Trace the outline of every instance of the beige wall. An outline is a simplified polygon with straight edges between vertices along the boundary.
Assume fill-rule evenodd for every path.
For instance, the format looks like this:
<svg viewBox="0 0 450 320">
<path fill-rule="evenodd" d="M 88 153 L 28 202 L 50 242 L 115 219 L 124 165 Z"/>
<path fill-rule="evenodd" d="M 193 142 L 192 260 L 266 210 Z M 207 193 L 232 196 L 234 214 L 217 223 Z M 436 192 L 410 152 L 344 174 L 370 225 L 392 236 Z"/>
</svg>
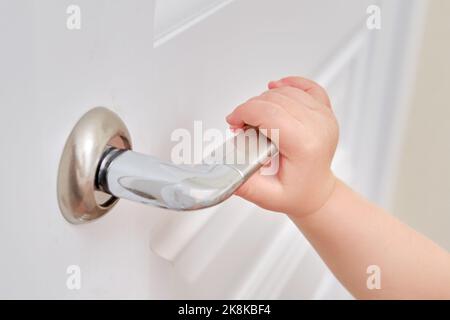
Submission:
<svg viewBox="0 0 450 320">
<path fill-rule="evenodd" d="M 412 99 L 411 109 L 399 171 L 397 186 L 394 196 L 394 209 L 396 216 L 450 250 L 450 0 L 431 0 L 429 8 L 423 45 L 418 68 L 418 75 Z"/>
</svg>

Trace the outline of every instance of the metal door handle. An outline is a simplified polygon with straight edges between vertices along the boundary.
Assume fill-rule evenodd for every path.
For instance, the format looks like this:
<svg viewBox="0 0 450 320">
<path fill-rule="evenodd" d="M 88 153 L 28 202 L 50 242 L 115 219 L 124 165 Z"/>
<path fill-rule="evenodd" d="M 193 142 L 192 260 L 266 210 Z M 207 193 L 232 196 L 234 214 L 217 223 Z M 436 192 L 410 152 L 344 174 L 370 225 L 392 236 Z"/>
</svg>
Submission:
<svg viewBox="0 0 450 320">
<path fill-rule="evenodd" d="M 58 177 L 58 195 L 59 205 L 65 218 L 72 223 L 80 223 L 98 218 L 112 208 L 119 198 L 125 198 L 134 201 L 174 210 L 194 210 L 213 206 L 225 200 L 269 159 L 278 153 L 276 146 L 268 139 L 258 132 L 254 135 L 247 135 L 243 132 L 228 142 L 220 161 L 209 164 L 185 165 L 177 165 L 162 161 L 157 158 L 131 151 L 131 139 L 125 126 L 117 115 L 105 108 L 98 107 L 91 110 L 80 119 L 70 135 L 63 152 L 61 159 Z M 243 134 L 248 143 L 239 143 L 244 139 Z M 239 157 L 244 162 L 236 162 Z M 257 148 L 249 148 L 253 145 L 257 145 Z M 228 159 L 235 159 L 230 164 Z"/>
</svg>

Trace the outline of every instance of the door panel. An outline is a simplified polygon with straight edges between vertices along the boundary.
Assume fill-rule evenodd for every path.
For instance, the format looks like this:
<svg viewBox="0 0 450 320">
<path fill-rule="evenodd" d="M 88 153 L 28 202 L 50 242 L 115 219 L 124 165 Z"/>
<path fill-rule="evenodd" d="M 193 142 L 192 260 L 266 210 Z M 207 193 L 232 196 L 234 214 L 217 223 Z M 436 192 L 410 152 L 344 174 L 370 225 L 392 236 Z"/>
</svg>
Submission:
<svg viewBox="0 0 450 320">
<path fill-rule="evenodd" d="M 396 110 L 396 105 L 385 101 L 383 89 L 378 88 L 371 102 L 364 97 L 371 93 L 372 83 L 384 83 L 389 77 L 393 63 L 400 57 L 392 51 L 394 43 L 404 36 L 394 24 L 407 25 L 411 22 L 409 13 L 416 3 L 401 1 L 383 2 L 385 32 L 396 35 L 391 38 L 368 31 L 366 27 L 367 8 L 374 1 L 277 1 L 246 1 L 218 2 L 219 10 L 199 8 L 197 15 L 191 7 L 177 24 L 171 21 L 171 27 L 160 32 L 155 39 L 155 58 L 154 86 L 159 88 L 153 97 L 155 105 L 170 107 L 178 115 L 175 119 L 168 113 L 164 123 L 171 123 L 163 136 L 168 136 L 173 129 L 181 127 L 191 129 L 193 121 L 202 119 L 204 127 L 225 128 L 223 118 L 237 105 L 264 90 L 267 81 L 287 75 L 296 74 L 312 77 L 329 90 L 341 127 L 342 138 L 333 166 L 337 174 L 350 184 L 359 186 L 362 191 L 375 200 L 371 193 L 375 179 L 362 178 L 385 150 L 371 150 L 372 141 L 363 146 L 358 138 L 361 128 L 370 128 L 368 135 L 379 133 L 381 123 L 373 123 L 368 115 L 378 111 L 381 102 Z M 235 199 L 211 210 L 205 214 L 189 216 L 172 216 L 164 218 L 151 241 L 154 252 L 170 261 L 186 286 L 185 293 L 190 298 L 224 297 L 229 298 L 324 298 L 328 297 L 349 298 L 350 296 L 334 278 L 291 223 L 283 216 L 271 213 L 262 214 L 260 209 L 246 205 L 243 200 Z M 373 160 L 357 165 L 361 150 Z M 164 12 L 171 5 L 160 2 L 156 7 L 156 18 L 158 22 L 158 8 Z M 378 70 L 378 76 L 368 79 L 374 67 Z M 161 30 L 165 24 L 163 15 L 159 17 Z M 163 153 L 169 153 L 170 145 L 162 147 Z M 383 54 L 375 49 L 385 47 Z M 184 234 L 177 237 L 172 230 Z M 380 121 L 390 118 L 383 115 Z M 370 113 L 364 105 L 371 107 Z"/>
<path fill-rule="evenodd" d="M 270 1 L 254 1 L 248 0 L 231 2 L 210 14 L 205 15 L 187 28 L 182 24 L 167 31 L 164 36 L 156 39 L 154 57 L 155 65 L 154 86 L 159 88 L 153 97 L 155 106 L 171 108 L 177 115 L 162 114 L 163 122 L 170 124 L 161 136 L 169 136 L 171 131 L 180 127 L 192 129 L 193 120 L 202 120 L 204 127 L 225 128 L 224 118 L 233 107 L 264 90 L 269 80 L 292 74 L 315 76 L 326 85 L 342 85 L 335 91 L 348 93 L 352 77 L 357 73 L 350 66 L 367 42 L 361 33 L 368 1 L 279 1 L 276 5 Z M 196 216 L 167 216 L 151 239 L 154 252 L 170 261 L 186 286 L 186 291 L 191 298 L 246 298 L 313 297 L 318 283 L 304 281 L 308 276 L 300 277 L 296 283 L 303 283 L 295 293 L 279 284 L 288 284 L 300 268 L 316 270 L 317 282 L 324 276 L 324 267 L 316 268 L 307 257 L 312 255 L 311 248 L 287 219 L 279 214 L 268 213 L 262 214 L 261 210 L 238 199 L 233 199 L 222 206 Z M 340 100 L 336 97 L 337 108 L 352 99 L 344 96 Z M 170 145 L 161 149 L 163 154 L 169 152 Z M 176 230 L 183 235 L 178 236 L 171 230 Z M 156 14 L 158 18 L 158 9 L 164 4 L 158 4 Z"/>
</svg>

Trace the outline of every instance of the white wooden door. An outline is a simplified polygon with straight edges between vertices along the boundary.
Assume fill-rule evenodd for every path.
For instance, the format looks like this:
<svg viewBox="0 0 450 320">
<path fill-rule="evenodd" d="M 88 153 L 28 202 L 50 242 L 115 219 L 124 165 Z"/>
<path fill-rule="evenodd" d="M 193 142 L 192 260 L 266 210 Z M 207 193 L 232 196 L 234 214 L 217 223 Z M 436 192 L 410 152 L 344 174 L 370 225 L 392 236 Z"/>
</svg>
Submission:
<svg viewBox="0 0 450 320">
<path fill-rule="evenodd" d="M 77 226 L 68 224 L 59 213 L 56 197 L 56 174 L 61 151 L 72 126 L 84 112 L 97 105 L 109 107 L 122 117 L 131 132 L 135 150 L 168 158 L 172 145 L 170 134 L 176 128 L 192 129 L 194 120 L 202 120 L 204 128 L 225 128 L 224 118 L 237 104 L 262 91 L 268 81 L 287 75 L 296 74 L 314 78 L 328 88 L 341 124 L 342 138 L 334 165 L 337 173 L 368 196 L 381 203 L 385 202 L 390 166 L 385 165 L 395 160 L 392 145 L 396 143 L 406 92 L 409 67 L 414 58 L 420 15 L 419 1 L 319 0 L 201 0 L 177 1 L 119 0 L 74 0 L 16 1 L 0 0 L 0 93 L 1 167 L 0 235 L 1 239 L 0 298 L 349 298 L 348 293 L 340 286 L 302 236 L 284 216 L 266 212 L 238 198 L 233 198 L 214 208 L 194 213 L 175 213 L 122 200 L 108 215 L 92 223 Z M 372 3 L 382 7 L 382 29 L 370 31 L 366 28 L 367 9 Z M 81 273 L 81 288 L 67 287 L 69 266 L 78 266 Z M 71 29 L 66 25 L 74 7 L 80 12 L 80 28 Z"/>
</svg>

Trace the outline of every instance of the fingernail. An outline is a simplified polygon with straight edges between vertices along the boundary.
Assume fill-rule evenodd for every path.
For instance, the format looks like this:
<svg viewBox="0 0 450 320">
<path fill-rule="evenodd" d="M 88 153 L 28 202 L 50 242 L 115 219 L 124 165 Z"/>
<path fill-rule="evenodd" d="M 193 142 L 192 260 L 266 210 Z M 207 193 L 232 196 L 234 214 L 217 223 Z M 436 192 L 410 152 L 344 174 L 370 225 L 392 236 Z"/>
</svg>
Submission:
<svg viewBox="0 0 450 320">
<path fill-rule="evenodd" d="M 279 83 L 278 79 L 277 81 L 270 81 L 268 85 L 269 88 L 277 87 Z"/>
</svg>

